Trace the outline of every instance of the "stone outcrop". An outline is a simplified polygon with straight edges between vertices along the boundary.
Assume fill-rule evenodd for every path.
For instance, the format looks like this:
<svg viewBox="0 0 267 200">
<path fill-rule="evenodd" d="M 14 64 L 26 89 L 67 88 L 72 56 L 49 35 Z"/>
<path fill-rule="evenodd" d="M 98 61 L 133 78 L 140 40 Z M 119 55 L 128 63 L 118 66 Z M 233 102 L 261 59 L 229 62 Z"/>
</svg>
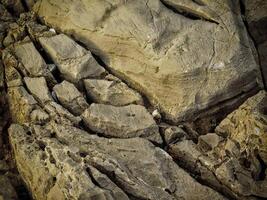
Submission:
<svg viewBox="0 0 267 200">
<path fill-rule="evenodd" d="M 0 190 L 0 200 L 31 199 L 26 191 L 25 186 L 34 200 L 85 200 L 89 199 L 106 200 L 198 200 L 220 200 L 224 199 L 245 200 L 267 199 L 267 151 L 266 146 L 267 123 L 266 92 L 262 90 L 264 73 L 265 17 L 265 3 L 261 4 L 261 0 L 252 1 L 248 0 L 234 1 L 230 0 L 162 0 L 108 1 L 98 0 L 84 1 L 62 0 L 0 0 Z M 252 36 L 259 52 L 259 63 L 256 49 L 249 34 Z"/>
<path fill-rule="evenodd" d="M 33 192 L 34 197 L 39 200 L 48 199 L 115 199 L 158 199 L 156 200 L 185 199 L 195 200 L 200 199 L 214 199 L 219 200 L 226 199 L 209 188 L 198 183 L 177 165 L 173 162 L 171 157 L 162 150 L 154 146 L 146 140 L 141 138 L 129 139 L 113 139 L 99 138 L 79 129 L 69 126 L 64 126 L 54 123 L 52 123 L 44 127 L 35 126 L 29 127 L 14 124 L 9 129 L 10 138 L 19 170 L 29 187 Z"/>
<path fill-rule="evenodd" d="M 235 111 L 227 116 L 219 125 L 216 129 L 216 133 L 210 133 L 206 135 L 200 136 L 197 144 L 190 140 L 184 140 L 171 145 L 169 149 L 170 154 L 174 157 L 176 161 L 196 175 L 201 180 L 227 194 L 237 199 L 242 199 L 267 198 L 267 183 L 265 175 L 266 171 L 266 152 L 267 114 L 266 116 L 267 100 L 267 95 L 265 91 L 261 91 L 256 95 L 250 98 Z"/>
<path fill-rule="evenodd" d="M 53 1 L 43 0 L 36 4 L 34 8 L 42 21 L 72 36 L 87 46 L 94 54 L 98 55 L 111 71 L 144 94 L 154 106 L 159 108 L 166 118 L 174 122 L 178 122 L 186 120 L 193 120 L 204 115 L 209 108 L 219 105 L 223 107 L 224 103 L 231 104 L 231 100 L 242 94 L 259 88 L 262 84 L 258 66 L 255 61 L 246 29 L 242 20 L 238 1 L 223 0 L 207 1 L 200 3 L 191 0 L 177 1 L 173 0 L 125 1 L 115 1 L 109 2 L 96 0 L 88 2 L 83 1 L 59 0 Z"/>
</svg>

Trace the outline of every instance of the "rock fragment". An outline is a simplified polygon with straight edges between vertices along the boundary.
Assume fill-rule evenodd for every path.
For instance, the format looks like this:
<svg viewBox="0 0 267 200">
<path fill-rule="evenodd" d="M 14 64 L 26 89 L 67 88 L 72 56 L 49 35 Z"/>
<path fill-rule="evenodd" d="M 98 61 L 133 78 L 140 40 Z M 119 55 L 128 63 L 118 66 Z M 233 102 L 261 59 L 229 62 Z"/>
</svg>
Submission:
<svg viewBox="0 0 267 200">
<path fill-rule="evenodd" d="M 153 118 L 143 106 L 137 105 L 130 105 L 121 107 L 117 107 L 109 105 L 99 104 L 92 104 L 82 115 L 83 120 L 86 126 L 92 130 L 107 137 L 123 138 L 142 137 L 149 139 L 154 142 L 158 143 L 162 143 L 161 137 L 159 133 L 159 129 L 156 123 Z"/>
<path fill-rule="evenodd" d="M 67 81 L 63 81 L 63 82 L 55 86 L 54 85 L 53 91 L 55 92 L 56 96 L 60 103 L 72 113 L 75 115 L 81 115 L 89 105 L 88 104 L 83 96 L 75 86 L 71 83 Z"/>
<path fill-rule="evenodd" d="M 101 77 L 105 73 L 105 69 L 99 65 L 90 52 L 86 50 L 70 38 L 64 34 L 60 34 L 49 38 L 43 37 L 39 39 L 40 43 L 44 49 L 58 67 L 59 70 L 64 78 L 70 82 L 77 83 L 81 80 L 89 77 L 94 78 Z"/>
</svg>

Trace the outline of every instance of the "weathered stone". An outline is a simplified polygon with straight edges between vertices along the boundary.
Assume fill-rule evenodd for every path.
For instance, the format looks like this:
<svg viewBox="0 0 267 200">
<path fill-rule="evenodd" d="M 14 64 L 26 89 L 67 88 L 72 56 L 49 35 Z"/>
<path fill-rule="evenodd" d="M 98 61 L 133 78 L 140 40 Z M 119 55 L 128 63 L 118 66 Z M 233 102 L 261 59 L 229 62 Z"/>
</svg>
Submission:
<svg viewBox="0 0 267 200">
<path fill-rule="evenodd" d="M 44 0 L 35 5 L 35 11 L 46 23 L 74 37 L 85 45 L 101 58 L 104 63 L 117 75 L 145 95 L 154 106 L 159 108 L 165 117 L 175 122 L 194 119 L 207 113 L 208 109 L 217 105 L 221 106 L 225 103 L 231 104 L 232 100 L 238 99 L 241 94 L 250 91 L 258 91 L 258 85 L 262 86 L 261 77 L 251 49 L 250 41 L 240 13 L 239 1 L 220 0 L 208 1 L 199 4 L 194 1 L 159 0 L 139 1 L 87 1 L 57 0 L 52 2 Z M 64 9 L 61 8 L 64 3 Z"/>
<path fill-rule="evenodd" d="M 53 123 L 45 127 L 33 127 L 34 131 L 28 128 L 13 124 L 9 129 L 9 135 L 10 139 L 17 163 L 18 168 L 24 180 L 33 193 L 35 199 L 41 200 L 46 199 L 104 199 L 102 200 L 133 199 L 168 200 L 173 199 L 186 199 L 194 200 L 201 199 L 205 200 L 212 199 L 220 200 L 225 198 L 211 189 L 198 183 L 189 175 L 175 164 L 170 156 L 162 150 L 156 147 L 146 140 L 140 138 L 124 139 L 111 139 L 101 138 L 76 128 L 69 126 L 64 126 Z"/>
<path fill-rule="evenodd" d="M 186 135 L 185 131 L 180 128 L 176 126 L 171 126 L 167 128 L 163 131 L 164 139 L 167 145 L 169 145 L 178 141 L 181 140 L 186 137 Z"/>
<path fill-rule="evenodd" d="M 94 102 L 104 104 L 108 104 L 116 106 L 123 106 L 131 104 L 143 104 L 143 101 L 141 95 L 136 92 L 128 87 L 126 84 L 120 81 L 112 80 L 111 81 L 107 80 L 87 79 L 83 81 L 89 98 L 90 97 Z"/>
<path fill-rule="evenodd" d="M 153 118 L 143 106 L 137 105 L 130 105 L 121 107 L 117 107 L 109 105 L 99 104 L 91 104 L 89 108 L 83 113 L 82 117 L 84 122 L 87 127 L 96 132 L 108 137 L 123 138 L 141 137 L 149 139 L 154 142 L 158 143 L 162 143 L 161 137 L 159 133 L 159 129 Z"/>
<path fill-rule="evenodd" d="M 57 123 L 69 125 L 73 125 L 78 126 L 81 121 L 81 118 L 73 115 L 67 110 L 59 104 L 58 104 L 54 102 L 49 102 L 44 106 L 44 110 L 49 114 L 50 118 L 57 122 Z"/>
<path fill-rule="evenodd" d="M 41 109 L 35 109 L 37 110 L 33 110 L 31 113 L 31 123 L 38 124 L 44 124 L 49 121 L 49 116 L 46 112 Z"/>
<path fill-rule="evenodd" d="M 8 95 L 9 107 L 12 118 L 12 121 L 19 123 L 31 122 L 30 121 L 30 115 L 33 110 L 38 107 L 38 105 L 36 101 L 25 89 L 26 88 L 19 86 L 21 87 L 12 87 L 8 89 Z"/>
<path fill-rule="evenodd" d="M 105 69 L 98 64 L 89 51 L 86 50 L 70 38 L 64 34 L 60 34 L 49 38 L 43 37 L 39 39 L 40 43 L 47 53 L 58 67 L 59 70 L 64 78 L 69 81 L 75 83 L 79 82 L 82 79 L 90 77 L 101 77 L 105 73 Z"/>
<path fill-rule="evenodd" d="M 220 191 L 236 199 L 242 199 L 267 198 L 266 188 L 267 186 L 267 181 L 265 177 L 266 165 L 266 132 L 267 128 L 266 109 L 266 91 L 262 91 L 250 98 L 235 111 L 227 116 L 219 125 L 216 129 L 217 134 L 209 134 L 199 137 L 199 142 L 198 146 L 191 141 L 183 141 L 170 145 L 169 151 L 176 161 L 208 184 L 216 188 Z M 210 179 L 211 173 L 213 178 Z M 217 136 L 222 135 L 222 137 Z"/>
<path fill-rule="evenodd" d="M 7 66 L 6 68 L 5 66 L 5 73 L 6 83 L 8 87 L 16 87 L 21 86 L 23 85 L 22 78 L 20 74 L 17 70 L 17 69 L 11 66 Z"/>
<path fill-rule="evenodd" d="M 44 77 L 40 77 L 36 78 L 25 77 L 24 80 L 27 87 L 30 92 L 34 97 L 37 101 L 43 105 L 48 102 L 51 101 L 53 101 L 52 97 L 47 86 L 46 81 Z"/>
<path fill-rule="evenodd" d="M 249 31 L 254 40 L 256 44 L 255 44 L 258 49 L 259 57 L 263 75 L 265 82 L 265 87 L 267 87 L 267 49 L 266 51 L 267 43 L 267 28 L 266 30 L 267 22 L 267 2 L 264 0 L 242 0 L 243 4 L 245 17 L 247 22 Z"/>
<path fill-rule="evenodd" d="M 200 136 L 198 139 L 198 146 L 205 151 L 209 151 L 215 148 L 223 139 L 223 138 L 214 133 L 208 133 L 208 134 Z"/>
<path fill-rule="evenodd" d="M 26 43 L 24 44 L 20 44 L 15 46 L 15 51 L 16 55 L 21 63 L 23 64 L 30 76 L 42 76 L 46 74 L 48 72 L 46 71 L 47 67 L 46 64 L 44 60 L 36 49 L 33 43 Z"/>
<path fill-rule="evenodd" d="M 75 115 L 81 115 L 89 105 L 88 104 L 83 96 L 75 86 L 71 83 L 67 81 L 63 81 L 63 82 L 57 85 L 53 88 L 54 93 L 55 91 L 56 96 L 60 103 L 72 113 Z"/>
</svg>

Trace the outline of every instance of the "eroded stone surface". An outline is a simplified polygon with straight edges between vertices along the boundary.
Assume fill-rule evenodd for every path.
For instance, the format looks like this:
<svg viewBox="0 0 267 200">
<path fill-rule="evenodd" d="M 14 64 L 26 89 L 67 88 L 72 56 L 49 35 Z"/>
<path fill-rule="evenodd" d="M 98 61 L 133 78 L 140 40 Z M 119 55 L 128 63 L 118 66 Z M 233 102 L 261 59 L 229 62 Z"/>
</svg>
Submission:
<svg viewBox="0 0 267 200">
<path fill-rule="evenodd" d="M 124 138 L 141 137 L 147 138 L 154 142 L 158 143 L 162 143 L 161 137 L 159 133 L 159 129 L 156 123 L 153 118 L 143 106 L 137 105 L 132 105 L 120 107 L 110 106 L 112 105 L 97 104 L 93 104 L 83 113 L 82 117 L 84 122 L 87 127 L 96 132 L 108 137 Z"/>
<path fill-rule="evenodd" d="M 34 126 L 29 128 L 14 124 L 9 129 L 11 143 L 14 150 L 19 170 L 27 184 L 33 192 L 35 199 L 89 199 L 93 198 L 100 199 L 155 199 L 160 200 L 181 199 L 188 199 L 192 200 L 201 199 L 214 199 L 219 200 L 226 199 L 211 189 L 199 184 L 173 162 L 171 157 L 162 150 L 155 147 L 146 140 L 140 138 L 128 139 L 106 139 L 91 135 L 83 131 L 73 127 L 60 125 L 52 123 L 44 127 Z"/>
<path fill-rule="evenodd" d="M 44 104 L 50 101 L 53 101 L 52 97 L 47 86 L 47 85 L 46 81 L 44 77 L 36 78 L 25 77 L 24 80 L 26 85 L 28 89 L 35 98 L 37 100 L 42 104 Z"/>
<path fill-rule="evenodd" d="M 63 81 L 63 82 L 55 86 L 54 87 L 53 89 L 60 103 L 69 110 L 75 115 L 81 115 L 84 111 L 89 105 L 88 104 L 83 96 L 73 84 L 67 81 Z"/>
<path fill-rule="evenodd" d="M 227 116 L 216 129 L 216 133 L 204 135 L 199 137 L 199 143 L 197 144 L 189 140 L 179 142 L 170 146 L 169 152 L 180 164 L 191 171 L 204 182 L 237 199 L 242 199 L 267 198 L 266 190 L 267 186 L 267 181 L 265 176 L 266 170 L 266 140 L 267 122 L 266 107 L 267 97 L 265 91 L 261 91 L 256 95 L 250 98 L 234 112 Z"/>
<path fill-rule="evenodd" d="M 94 0 L 89 2 L 85 1 L 57 0 L 52 2 L 44 0 L 36 4 L 35 10 L 44 22 L 64 32 L 73 36 L 100 57 L 115 74 L 122 78 L 144 94 L 154 106 L 159 107 L 161 112 L 165 114 L 165 117 L 175 122 L 191 119 L 192 120 L 208 108 L 238 96 L 242 91 L 247 92 L 257 88 L 261 83 L 258 66 L 254 59 L 247 33 L 240 14 L 239 1 L 220 0 L 208 1 L 199 4 L 194 1 L 155 0 L 143 1 L 114 1 L 110 2 Z M 189 17 L 193 15 L 198 18 Z"/>
<path fill-rule="evenodd" d="M 87 79 L 83 81 L 87 92 L 87 95 L 95 102 L 103 104 L 108 104 L 116 106 L 123 106 L 131 104 L 143 104 L 143 101 L 141 95 L 136 92 L 128 87 L 127 85 L 119 80 L 103 80 L 91 79 Z"/>
<path fill-rule="evenodd" d="M 44 37 L 39 39 L 41 44 L 47 53 L 53 60 L 57 65 L 62 75 L 65 79 L 75 83 L 79 82 L 82 79 L 90 77 L 94 78 L 103 76 L 105 69 L 98 64 L 89 51 L 86 50 L 70 38 L 64 34 L 60 34 L 49 38 Z"/>
</svg>

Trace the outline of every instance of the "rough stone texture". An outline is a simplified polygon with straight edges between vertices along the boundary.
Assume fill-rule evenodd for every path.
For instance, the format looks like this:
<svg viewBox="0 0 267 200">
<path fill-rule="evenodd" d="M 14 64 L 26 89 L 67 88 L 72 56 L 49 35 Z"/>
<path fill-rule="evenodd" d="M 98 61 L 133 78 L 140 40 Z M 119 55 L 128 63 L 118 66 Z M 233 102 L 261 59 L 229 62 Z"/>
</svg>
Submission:
<svg viewBox="0 0 267 200">
<path fill-rule="evenodd" d="M 131 104 L 143 104 L 143 101 L 141 95 L 136 92 L 128 87 L 127 85 L 119 80 L 105 80 L 89 79 L 85 79 L 84 82 L 88 97 L 92 99 L 95 102 L 103 104 L 108 104 L 116 106 L 123 106 Z"/>
<path fill-rule="evenodd" d="M 252 162 L 252 166 L 260 163 L 253 163 L 253 160 L 257 160 L 258 156 L 266 165 L 267 161 L 267 100 L 267 94 L 265 91 L 261 91 L 256 95 L 248 100 L 235 111 L 229 115 L 220 124 L 216 129 L 218 134 L 225 135 L 236 143 L 238 144 L 239 150 L 242 153 L 244 153 L 244 157 Z M 258 172 L 254 175 L 258 176 L 260 172 Z"/>
<path fill-rule="evenodd" d="M 46 81 L 44 77 L 35 78 L 25 77 L 24 80 L 26 85 L 28 89 L 38 102 L 39 102 L 44 105 L 46 103 L 50 101 L 53 101 L 52 97 L 47 86 Z"/>
<path fill-rule="evenodd" d="M 90 129 L 107 137 L 123 138 L 142 137 L 147 138 L 154 142 L 158 143 L 162 143 L 161 137 L 159 133 L 159 129 L 153 118 L 143 106 L 137 105 L 130 105 L 121 107 L 117 107 L 109 105 L 99 104 L 91 104 L 91 106 L 83 113 L 82 117 L 85 124 Z"/>
<path fill-rule="evenodd" d="M 19 60 L 23 65 L 26 69 L 28 73 L 32 76 L 42 76 L 46 73 L 46 69 L 47 67 L 45 62 L 33 44 L 34 43 L 27 43 L 23 44 L 20 44 L 15 47 L 15 53 Z"/>
<path fill-rule="evenodd" d="M 38 107 L 37 101 L 24 89 L 26 88 L 19 86 L 21 87 L 12 87 L 8 89 L 8 95 L 9 107 L 13 122 L 22 123 L 30 122 L 30 115 L 33 110 Z"/>
<path fill-rule="evenodd" d="M 101 77 L 105 73 L 105 69 L 98 64 L 89 51 L 86 50 L 70 38 L 64 34 L 60 34 L 49 38 L 40 38 L 39 40 L 42 46 L 50 57 L 54 61 L 62 75 L 66 80 L 76 83 L 85 78 L 92 77 L 92 78 Z"/>
<path fill-rule="evenodd" d="M 248 25 L 249 31 L 251 35 L 256 43 L 255 45 L 257 46 L 261 65 L 264 78 L 265 82 L 265 87 L 267 87 L 267 34 L 267 1 L 263 0 L 242 0 L 244 8 L 245 14 L 244 12 Z"/>
<path fill-rule="evenodd" d="M 218 104 L 229 103 L 234 97 L 238 97 L 241 93 L 256 89 L 261 84 L 259 69 L 254 59 L 246 29 L 242 20 L 239 7 L 239 1 L 222 0 L 206 1 L 202 3 L 188 0 L 180 1 L 171 0 L 125 1 L 87 1 L 57 0 L 52 3 L 48 0 L 43 0 L 36 4 L 34 9 L 44 22 L 74 37 L 85 45 L 102 59 L 113 72 L 146 95 L 150 102 L 164 113 L 166 118 L 176 122 L 196 118 L 209 108 Z"/>
<path fill-rule="evenodd" d="M 267 155 L 266 145 L 267 121 L 266 108 L 267 97 L 265 91 L 262 91 L 249 99 L 235 111 L 227 116 L 216 129 L 217 137 L 214 133 L 199 137 L 199 141 L 198 145 L 189 140 L 179 142 L 170 146 L 169 151 L 178 163 L 188 169 L 201 180 L 236 199 L 250 199 L 267 198 L 267 180 L 265 176 L 266 171 Z"/>
<path fill-rule="evenodd" d="M 60 103 L 72 113 L 75 115 L 81 115 L 84 111 L 89 105 L 88 104 L 83 96 L 73 84 L 67 81 L 63 81 L 63 82 L 55 86 L 54 86 L 53 90 L 55 93 Z"/>
<path fill-rule="evenodd" d="M 162 150 L 154 146 L 146 140 L 140 138 L 128 139 L 111 139 L 101 138 L 89 134 L 77 128 L 52 123 L 44 127 L 36 126 L 29 128 L 14 124 L 9 129 L 9 135 L 10 139 L 17 163 L 18 168 L 26 183 L 33 193 L 35 199 L 41 200 L 46 199 L 109 199 L 144 199 L 155 200 L 186 199 L 195 200 L 200 199 L 205 200 L 212 199 L 217 200 L 226 199 L 216 192 L 209 188 L 198 183 L 177 165 L 173 162 L 171 157 Z"/>
</svg>

